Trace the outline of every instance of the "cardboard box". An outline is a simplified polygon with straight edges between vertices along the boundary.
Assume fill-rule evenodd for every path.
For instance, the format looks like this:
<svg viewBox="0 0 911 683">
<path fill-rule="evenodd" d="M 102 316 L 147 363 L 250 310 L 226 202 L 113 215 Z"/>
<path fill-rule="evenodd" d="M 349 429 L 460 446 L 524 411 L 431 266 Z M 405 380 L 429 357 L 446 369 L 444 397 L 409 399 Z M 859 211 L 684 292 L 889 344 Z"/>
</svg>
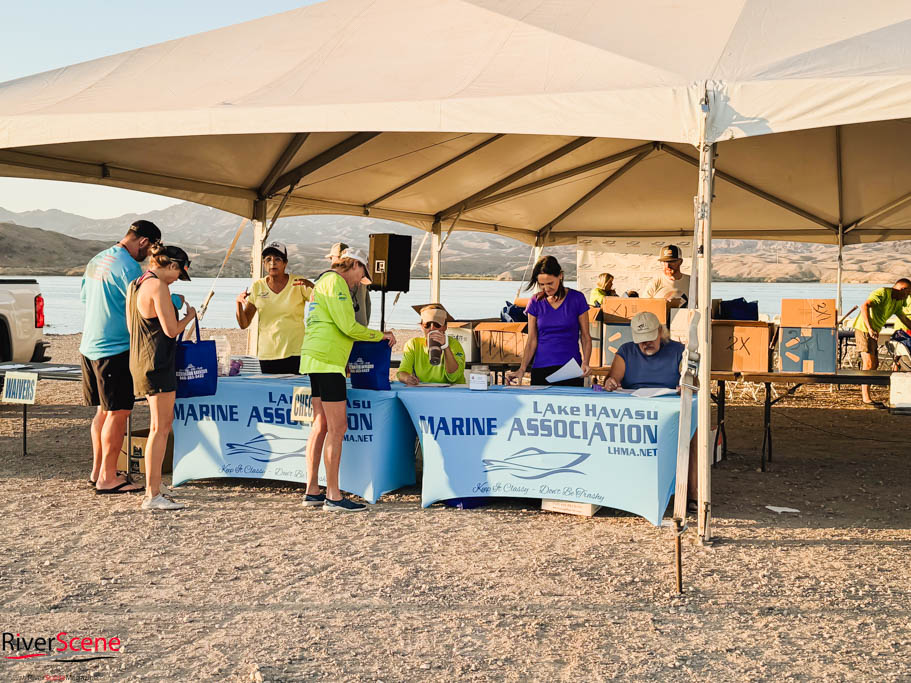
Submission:
<svg viewBox="0 0 911 683">
<path fill-rule="evenodd" d="M 457 339 L 462 346 L 466 356 L 466 363 L 476 363 L 480 362 L 480 348 L 476 331 L 477 325 L 483 322 L 497 322 L 499 318 L 490 318 L 486 319 L 480 319 L 450 322 L 447 327 L 447 334 Z"/>
<path fill-rule="evenodd" d="M 603 326 L 604 333 L 603 350 L 603 365 L 608 366 L 612 364 L 617 351 L 622 344 L 632 341 L 631 329 L 629 324 L 610 323 Z"/>
<path fill-rule="evenodd" d="M 835 299 L 781 299 L 780 327 L 797 328 L 833 328 L 837 327 L 836 306 Z"/>
<path fill-rule="evenodd" d="M 132 474 L 145 474 L 144 458 L 149 432 L 148 428 L 132 431 L 132 455 L 128 458 L 127 454 L 128 440 L 125 436 L 122 447 L 118 458 L 117 469 Z M 173 431 L 168 438 L 162 466 L 162 474 L 168 474 L 172 472 L 173 462 Z"/>
<path fill-rule="evenodd" d="M 771 341 L 774 324 L 762 321 L 718 321 L 712 320 L 712 348 L 711 371 L 768 372 L 770 367 Z"/>
<path fill-rule="evenodd" d="M 601 367 L 603 363 L 602 346 L 603 324 L 603 314 L 600 308 L 593 308 L 589 310 L 589 329 L 592 342 L 592 351 L 589 363 L 590 367 Z"/>
<path fill-rule="evenodd" d="M 600 505 L 567 501 L 550 499 L 542 499 L 541 510 L 591 517 L 602 507 Z"/>
<path fill-rule="evenodd" d="M 666 299 L 656 299 L 613 297 L 605 297 L 602 302 L 602 308 L 605 323 L 616 322 L 628 322 L 635 314 L 645 311 L 654 313 L 662 323 L 668 323 L 668 305 Z"/>
<path fill-rule="evenodd" d="M 694 309 L 689 309 L 682 308 L 678 309 L 671 309 L 669 313 L 670 324 L 669 325 L 669 333 L 672 340 L 677 341 L 685 345 L 688 343 L 689 327 L 690 322 Z"/>
<path fill-rule="evenodd" d="M 782 372 L 799 372 L 803 373 L 824 372 L 835 372 L 837 367 L 837 337 L 835 328 L 793 327 L 787 327 L 781 326 L 779 337 L 779 367 Z"/>
<path fill-rule="evenodd" d="M 520 364 L 524 350 L 527 323 L 501 323 L 488 322 L 486 323 L 479 323 L 476 327 L 480 349 L 480 359 L 481 363 L 506 364 Z"/>
</svg>

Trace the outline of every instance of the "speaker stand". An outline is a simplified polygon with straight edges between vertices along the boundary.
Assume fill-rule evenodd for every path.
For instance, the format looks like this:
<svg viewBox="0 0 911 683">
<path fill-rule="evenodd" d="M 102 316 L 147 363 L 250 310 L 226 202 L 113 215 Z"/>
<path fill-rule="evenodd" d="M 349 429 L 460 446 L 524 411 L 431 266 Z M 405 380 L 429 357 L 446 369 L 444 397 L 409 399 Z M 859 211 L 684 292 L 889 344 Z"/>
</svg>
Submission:
<svg viewBox="0 0 911 683">
<path fill-rule="evenodd" d="M 380 330 L 385 333 L 385 311 L 386 297 L 386 293 L 385 289 L 381 291 L 381 313 Z"/>
</svg>

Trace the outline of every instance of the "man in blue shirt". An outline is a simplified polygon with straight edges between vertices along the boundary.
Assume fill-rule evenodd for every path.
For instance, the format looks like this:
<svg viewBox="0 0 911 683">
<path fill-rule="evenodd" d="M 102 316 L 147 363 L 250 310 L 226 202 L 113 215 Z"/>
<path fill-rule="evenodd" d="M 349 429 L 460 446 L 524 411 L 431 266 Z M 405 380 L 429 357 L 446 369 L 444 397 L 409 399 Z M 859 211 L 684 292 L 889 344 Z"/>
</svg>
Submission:
<svg viewBox="0 0 911 683">
<path fill-rule="evenodd" d="M 132 378 L 129 367 L 130 339 L 126 321 L 125 299 L 128 285 L 142 274 L 140 263 L 147 258 L 150 246 L 161 239 L 160 230 L 151 221 L 139 220 L 132 224 L 124 237 L 114 246 L 96 255 L 87 265 L 81 287 L 81 299 L 86 309 L 81 343 L 83 388 L 86 405 L 99 406 L 91 426 L 93 452 L 93 467 L 90 479 L 98 494 L 143 492 L 144 488 L 131 483 L 128 477 L 116 474 L 117 461 L 122 448 L 125 427 L 134 402 Z"/>
<path fill-rule="evenodd" d="M 621 345 L 617 352 L 608 377 L 605 382 L 605 389 L 609 391 L 618 389 L 663 388 L 674 389 L 678 388 L 680 377 L 680 364 L 684 349 L 683 344 L 670 340 L 667 330 L 654 313 L 642 312 L 634 315 L 630 322 L 632 341 Z"/>
</svg>

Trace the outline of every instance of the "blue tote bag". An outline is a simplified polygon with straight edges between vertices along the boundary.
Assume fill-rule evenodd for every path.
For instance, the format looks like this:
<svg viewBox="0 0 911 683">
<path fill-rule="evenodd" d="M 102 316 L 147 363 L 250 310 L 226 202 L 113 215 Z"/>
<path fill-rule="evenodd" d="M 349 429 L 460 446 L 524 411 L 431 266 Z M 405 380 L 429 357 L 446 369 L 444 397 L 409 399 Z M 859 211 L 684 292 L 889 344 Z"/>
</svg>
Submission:
<svg viewBox="0 0 911 683">
<path fill-rule="evenodd" d="M 386 340 L 376 342 L 354 342 L 348 362 L 348 368 L 350 375 L 352 387 L 358 389 L 387 390 L 391 388 L 389 377 L 391 362 L 391 349 Z"/>
<path fill-rule="evenodd" d="M 176 354 L 177 385 L 176 398 L 188 398 L 215 395 L 217 388 L 217 355 L 215 342 L 211 340 L 202 341 L 200 337 L 199 321 L 195 319 L 196 341 L 182 340 L 183 333 L 178 334 Z"/>
</svg>

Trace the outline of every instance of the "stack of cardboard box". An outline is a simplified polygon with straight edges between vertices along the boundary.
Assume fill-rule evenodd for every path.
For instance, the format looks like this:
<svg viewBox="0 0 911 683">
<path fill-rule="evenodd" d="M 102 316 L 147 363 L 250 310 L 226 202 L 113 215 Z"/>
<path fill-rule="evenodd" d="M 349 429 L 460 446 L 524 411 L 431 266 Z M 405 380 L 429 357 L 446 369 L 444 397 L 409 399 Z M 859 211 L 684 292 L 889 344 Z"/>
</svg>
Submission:
<svg viewBox="0 0 911 683">
<path fill-rule="evenodd" d="M 779 362 L 781 372 L 799 372 L 803 373 L 824 372 L 835 372 L 837 368 L 837 319 L 834 299 L 782 299 L 782 307 L 779 340 Z"/>
</svg>

